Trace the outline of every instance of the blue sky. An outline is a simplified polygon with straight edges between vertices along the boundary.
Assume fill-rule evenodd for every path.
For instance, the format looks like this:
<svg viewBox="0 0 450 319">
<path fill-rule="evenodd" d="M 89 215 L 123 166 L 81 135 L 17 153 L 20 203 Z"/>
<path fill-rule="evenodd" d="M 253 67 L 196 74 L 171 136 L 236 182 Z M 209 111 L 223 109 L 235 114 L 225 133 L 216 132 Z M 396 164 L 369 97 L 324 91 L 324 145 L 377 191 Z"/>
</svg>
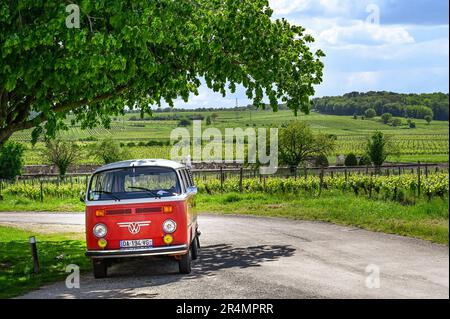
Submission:
<svg viewBox="0 0 450 319">
<path fill-rule="evenodd" d="M 316 88 L 316 96 L 340 95 L 352 91 L 384 90 L 405 93 L 448 92 L 449 84 L 449 0 L 269 0 L 274 12 L 274 18 L 284 17 L 294 24 L 303 26 L 316 40 L 312 49 L 320 48 L 326 53 L 324 82 Z M 201 107 L 235 107 L 237 97 L 239 105 L 245 105 L 249 103 L 242 88 L 234 94 L 229 94 L 224 98 L 220 95 L 209 90 L 206 86 L 201 86 L 198 96 L 191 96 L 189 103 L 176 100 L 175 106 L 188 108 Z"/>
</svg>

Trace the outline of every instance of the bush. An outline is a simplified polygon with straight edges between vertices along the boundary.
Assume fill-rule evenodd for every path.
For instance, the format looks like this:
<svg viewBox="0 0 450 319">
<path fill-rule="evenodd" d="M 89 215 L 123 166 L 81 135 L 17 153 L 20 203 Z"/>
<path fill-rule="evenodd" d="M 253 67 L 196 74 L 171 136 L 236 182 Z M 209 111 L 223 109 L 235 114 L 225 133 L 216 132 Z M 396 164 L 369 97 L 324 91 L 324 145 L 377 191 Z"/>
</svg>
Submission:
<svg viewBox="0 0 450 319">
<path fill-rule="evenodd" d="M 401 119 L 397 118 L 392 121 L 392 126 L 394 127 L 398 127 L 402 125 L 402 123 Z"/>
<path fill-rule="evenodd" d="M 388 113 L 384 113 L 381 117 L 382 120 L 384 124 L 388 124 L 391 120 L 392 118 L 392 114 Z"/>
<path fill-rule="evenodd" d="M 0 147 L 0 179 L 8 179 L 10 180 L 21 174 L 24 162 L 23 159 L 24 147 L 20 144 L 15 142 L 9 141 L 4 144 L 4 145 Z"/>
<path fill-rule="evenodd" d="M 137 145 L 133 142 L 128 142 L 126 145 L 129 147 L 134 147 Z"/>
<path fill-rule="evenodd" d="M 315 166 L 318 167 L 327 167 L 329 166 L 329 162 L 327 156 L 323 154 L 319 155 L 315 158 Z"/>
<path fill-rule="evenodd" d="M 411 121 L 408 123 L 409 127 L 409 128 L 414 129 L 416 128 L 416 123 L 412 121 Z"/>
<path fill-rule="evenodd" d="M 373 118 L 377 115 L 375 110 L 371 108 L 370 108 L 366 110 L 365 113 L 365 117 L 369 119 Z"/>
<path fill-rule="evenodd" d="M 104 164 L 107 164 L 117 162 L 123 160 L 127 157 L 127 153 L 123 150 L 119 144 L 111 138 L 107 138 L 100 142 L 95 144 L 92 148 L 92 154 Z M 120 144 L 123 145 L 123 143 Z"/>
<path fill-rule="evenodd" d="M 362 156 L 359 161 L 359 165 L 362 166 L 367 166 L 372 164 L 371 161 L 370 157 L 366 154 Z"/>
<path fill-rule="evenodd" d="M 183 119 L 179 121 L 178 124 L 179 127 L 186 127 L 191 125 L 191 121 L 190 121 L 187 119 Z"/>
<path fill-rule="evenodd" d="M 355 154 L 351 153 L 350 154 L 349 153 L 345 159 L 345 166 L 350 167 L 359 165 L 356 157 Z"/>
</svg>

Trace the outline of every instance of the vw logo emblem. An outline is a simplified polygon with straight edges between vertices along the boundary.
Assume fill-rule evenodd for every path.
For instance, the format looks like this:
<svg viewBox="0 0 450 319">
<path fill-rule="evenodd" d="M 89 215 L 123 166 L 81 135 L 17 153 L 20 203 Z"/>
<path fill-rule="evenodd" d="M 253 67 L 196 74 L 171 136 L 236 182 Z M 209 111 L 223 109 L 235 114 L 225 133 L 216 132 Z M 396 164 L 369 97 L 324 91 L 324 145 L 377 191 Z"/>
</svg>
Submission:
<svg viewBox="0 0 450 319">
<path fill-rule="evenodd" d="M 141 227 L 145 227 L 150 225 L 151 222 L 150 221 L 147 221 L 143 222 L 130 222 L 118 223 L 119 227 L 124 228 L 128 228 L 128 230 L 131 234 L 135 235 L 139 233 L 141 231 Z"/>
</svg>

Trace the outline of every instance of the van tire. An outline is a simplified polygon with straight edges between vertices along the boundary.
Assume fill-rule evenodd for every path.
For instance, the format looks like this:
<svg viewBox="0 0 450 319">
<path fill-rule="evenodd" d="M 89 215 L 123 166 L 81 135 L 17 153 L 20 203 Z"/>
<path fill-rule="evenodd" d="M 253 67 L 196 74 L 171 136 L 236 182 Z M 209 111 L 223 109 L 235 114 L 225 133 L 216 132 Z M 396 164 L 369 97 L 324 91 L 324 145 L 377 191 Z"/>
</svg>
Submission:
<svg viewBox="0 0 450 319">
<path fill-rule="evenodd" d="M 107 265 L 105 261 L 103 260 L 97 260 L 95 259 L 92 261 L 93 265 L 93 270 L 94 278 L 99 279 L 108 277 L 107 276 Z"/>
<path fill-rule="evenodd" d="M 197 235 L 192 242 L 192 260 L 197 260 L 199 255 L 199 239 Z"/>
<path fill-rule="evenodd" d="M 191 253 L 191 249 L 189 249 L 188 253 L 184 255 L 182 255 L 180 260 L 179 261 L 179 270 L 181 274 L 190 274 L 191 272 L 191 260 L 192 258 Z"/>
</svg>

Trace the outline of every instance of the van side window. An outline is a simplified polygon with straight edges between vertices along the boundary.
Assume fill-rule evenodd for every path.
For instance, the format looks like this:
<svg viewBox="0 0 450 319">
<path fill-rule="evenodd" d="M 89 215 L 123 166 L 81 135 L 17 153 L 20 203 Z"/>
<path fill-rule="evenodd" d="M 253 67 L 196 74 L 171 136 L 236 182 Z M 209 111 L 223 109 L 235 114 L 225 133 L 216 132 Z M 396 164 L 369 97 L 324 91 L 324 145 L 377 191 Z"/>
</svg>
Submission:
<svg viewBox="0 0 450 319">
<path fill-rule="evenodd" d="M 189 182 L 189 184 L 191 187 L 194 186 L 193 180 L 190 172 L 187 168 L 186 170 L 186 174 Z"/>
<path fill-rule="evenodd" d="M 187 192 L 187 185 L 184 174 L 183 175 L 183 170 L 180 170 L 178 171 L 182 182 L 181 185 L 182 183 L 182 192 L 185 193 Z"/>
<path fill-rule="evenodd" d="M 193 175 L 190 169 L 188 169 L 186 170 L 188 178 L 190 182 L 191 187 L 192 186 L 195 186 L 195 184 L 194 180 Z"/>
<path fill-rule="evenodd" d="M 186 187 L 187 188 L 188 188 L 192 185 L 191 184 L 187 171 L 184 169 L 181 170 L 183 174 Z"/>
</svg>

